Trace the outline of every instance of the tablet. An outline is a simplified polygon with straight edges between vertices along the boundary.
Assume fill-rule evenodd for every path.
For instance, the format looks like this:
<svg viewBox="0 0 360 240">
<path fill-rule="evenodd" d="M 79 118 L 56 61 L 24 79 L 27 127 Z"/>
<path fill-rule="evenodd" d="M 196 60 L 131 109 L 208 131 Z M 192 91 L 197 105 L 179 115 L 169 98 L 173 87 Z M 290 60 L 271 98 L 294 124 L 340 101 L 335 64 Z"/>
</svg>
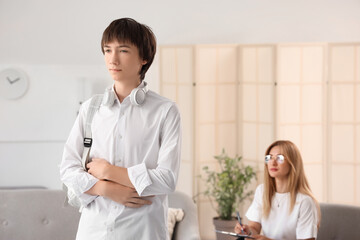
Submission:
<svg viewBox="0 0 360 240">
<path fill-rule="evenodd" d="M 233 232 L 229 232 L 225 231 L 215 230 L 215 232 L 223 234 L 232 236 L 237 237 L 241 237 L 249 239 L 256 239 L 250 236 L 251 235 L 246 235 L 238 234 Z"/>
</svg>

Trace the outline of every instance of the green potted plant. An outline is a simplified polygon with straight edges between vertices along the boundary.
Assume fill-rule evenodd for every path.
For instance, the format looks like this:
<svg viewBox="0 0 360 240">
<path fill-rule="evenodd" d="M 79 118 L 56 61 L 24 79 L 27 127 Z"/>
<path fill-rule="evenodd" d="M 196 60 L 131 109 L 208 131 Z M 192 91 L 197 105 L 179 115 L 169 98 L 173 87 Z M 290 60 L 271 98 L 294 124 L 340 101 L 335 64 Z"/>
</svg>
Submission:
<svg viewBox="0 0 360 240">
<path fill-rule="evenodd" d="M 220 171 L 213 171 L 208 168 L 208 166 L 203 167 L 206 177 L 199 176 L 206 182 L 206 190 L 200 194 L 209 197 L 211 204 L 218 214 L 213 220 L 216 230 L 233 231 L 236 221 L 236 210 L 241 203 L 243 201 L 251 195 L 252 195 L 253 191 L 246 191 L 247 186 L 250 184 L 252 179 L 257 177 L 251 166 L 246 166 L 241 162 L 242 158 L 241 156 L 230 157 L 226 154 L 224 148 L 220 155 L 214 157 L 220 166 Z M 217 239 L 226 239 L 225 235 L 217 234 Z M 216 205 L 212 204 L 215 200 Z"/>
</svg>

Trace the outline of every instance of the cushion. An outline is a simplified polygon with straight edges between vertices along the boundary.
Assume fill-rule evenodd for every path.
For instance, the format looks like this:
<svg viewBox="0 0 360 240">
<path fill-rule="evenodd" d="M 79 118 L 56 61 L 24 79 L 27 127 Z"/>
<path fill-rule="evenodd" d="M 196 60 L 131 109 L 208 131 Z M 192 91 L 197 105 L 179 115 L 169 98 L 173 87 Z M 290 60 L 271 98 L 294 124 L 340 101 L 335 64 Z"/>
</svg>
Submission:
<svg viewBox="0 0 360 240">
<path fill-rule="evenodd" d="M 176 223 L 180 221 L 184 218 L 184 212 L 182 209 L 178 208 L 169 208 L 168 211 L 168 230 L 170 239 L 172 239 L 172 237 Z"/>
</svg>

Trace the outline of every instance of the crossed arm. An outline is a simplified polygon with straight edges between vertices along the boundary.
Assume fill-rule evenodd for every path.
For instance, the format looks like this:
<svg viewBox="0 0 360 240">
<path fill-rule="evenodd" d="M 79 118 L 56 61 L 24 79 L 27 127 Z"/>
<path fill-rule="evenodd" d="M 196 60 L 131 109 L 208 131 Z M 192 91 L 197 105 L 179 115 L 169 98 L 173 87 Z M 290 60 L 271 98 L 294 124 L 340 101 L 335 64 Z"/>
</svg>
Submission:
<svg viewBox="0 0 360 240">
<path fill-rule="evenodd" d="M 100 180 L 90 189 L 85 193 L 92 195 L 99 195 L 110 199 L 114 201 L 122 204 L 128 207 L 137 208 L 142 206 L 151 204 L 151 201 L 139 196 L 129 178 L 127 172 L 127 168 L 119 167 L 112 165 L 104 159 L 94 158 L 91 162 L 87 164 L 88 170 L 88 174 L 89 173 Z"/>
</svg>

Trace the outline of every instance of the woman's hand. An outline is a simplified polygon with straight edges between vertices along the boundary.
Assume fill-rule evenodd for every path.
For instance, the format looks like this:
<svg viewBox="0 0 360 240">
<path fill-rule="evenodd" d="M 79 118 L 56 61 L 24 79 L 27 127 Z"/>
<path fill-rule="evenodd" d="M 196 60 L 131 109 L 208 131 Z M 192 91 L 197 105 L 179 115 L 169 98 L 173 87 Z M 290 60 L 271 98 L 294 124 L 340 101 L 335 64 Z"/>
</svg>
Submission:
<svg viewBox="0 0 360 240">
<path fill-rule="evenodd" d="M 89 173 L 98 179 L 103 180 L 105 180 L 109 169 L 112 165 L 107 161 L 105 159 L 97 158 L 93 158 L 91 162 L 86 165 L 86 166 L 88 169 L 88 173 Z"/>
<path fill-rule="evenodd" d="M 259 234 L 253 235 L 250 234 L 252 233 L 249 226 L 244 224 L 242 226 L 238 223 L 237 223 L 234 229 L 235 233 L 239 234 L 250 235 L 256 239 L 263 240 L 272 240 L 262 235 L 257 235 Z M 244 231 L 241 231 L 242 230 Z"/>
<path fill-rule="evenodd" d="M 241 234 L 250 235 L 256 239 L 265 240 L 272 240 L 262 235 L 258 235 L 261 231 L 261 224 L 257 222 L 249 221 L 249 225 L 244 224 L 241 226 L 238 222 L 236 225 L 234 229 L 234 230 L 237 234 Z"/>
<path fill-rule="evenodd" d="M 251 231 L 250 232 L 250 228 L 249 226 L 244 224 L 241 227 L 240 223 L 237 222 L 237 223 L 234 229 L 235 233 L 240 234 L 250 235 Z"/>
</svg>

